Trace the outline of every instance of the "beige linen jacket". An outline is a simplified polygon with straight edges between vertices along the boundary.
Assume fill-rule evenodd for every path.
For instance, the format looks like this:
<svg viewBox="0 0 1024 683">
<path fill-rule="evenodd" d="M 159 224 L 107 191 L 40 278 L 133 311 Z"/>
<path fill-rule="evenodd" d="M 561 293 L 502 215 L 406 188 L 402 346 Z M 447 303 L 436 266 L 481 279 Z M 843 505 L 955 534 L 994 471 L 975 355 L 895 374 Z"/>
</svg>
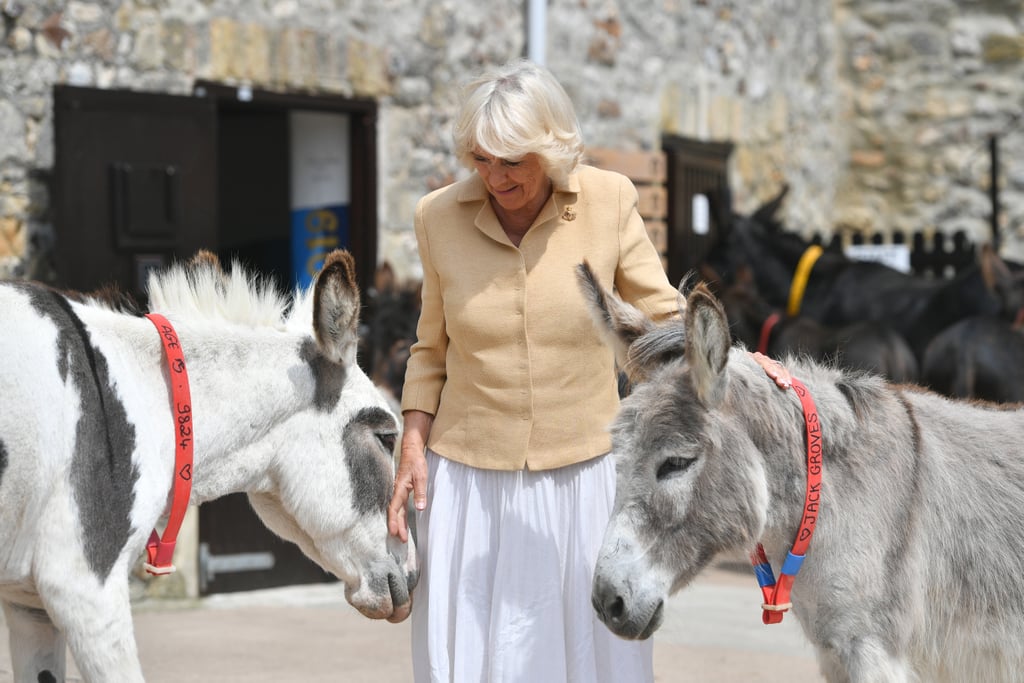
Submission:
<svg viewBox="0 0 1024 683">
<path fill-rule="evenodd" d="M 419 201 L 415 215 L 415 232 L 423 266 L 422 309 L 406 373 L 401 404 L 402 411 L 418 410 L 435 415 L 427 446 L 444 457 L 476 467 L 506 470 L 555 468 L 592 458 L 610 451 L 608 427 L 619 405 L 613 353 L 600 337 L 576 281 L 575 266 L 586 259 L 604 285 L 614 285 L 620 296 L 651 316 L 660 319 L 679 312 L 678 294 L 666 275 L 637 210 L 638 192 L 623 175 L 581 165 L 562 187 L 557 187 L 517 249 L 503 232 L 478 175 L 431 193 Z"/>
</svg>

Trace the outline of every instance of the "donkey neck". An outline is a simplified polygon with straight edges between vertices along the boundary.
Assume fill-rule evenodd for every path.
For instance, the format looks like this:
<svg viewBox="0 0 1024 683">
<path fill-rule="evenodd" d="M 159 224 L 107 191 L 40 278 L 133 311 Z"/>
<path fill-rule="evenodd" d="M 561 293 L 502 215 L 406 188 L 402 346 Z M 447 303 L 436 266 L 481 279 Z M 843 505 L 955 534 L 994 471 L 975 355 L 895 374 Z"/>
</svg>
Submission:
<svg viewBox="0 0 1024 683">
<path fill-rule="evenodd" d="M 750 386 L 742 386 L 740 382 L 733 383 L 735 392 L 742 392 L 746 397 L 734 397 L 737 406 L 748 406 L 737 411 L 737 416 L 747 424 L 746 429 L 762 461 L 767 496 L 764 527 L 761 540 L 772 559 L 782 559 L 791 546 L 804 508 L 807 479 L 807 453 L 805 416 L 799 400 L 793 389 L 780 390 L 752 360 L 748 362 L 755 371 L 746 376 Z M 752 400 L 759 406 L 756 410 L 749 409 Z M 789 368 L 798 379 L 799 369 Z"/>
<path fill-rule="evenodd" d="M 196 437 L 193 491 L 193 501 L 199 503 L 233 492 L 251 492 L 269 489 L 272 465 L 276 453 L 274 431 L 296 414 L 339 395 L 345 380 L 344 369 L 317 356 L 312 341 L 274 329 L 192 328 L 183 324 L 179 332 L 189 369 Z M 288 368 L 284 371 L 271 371 L 270 368 Z"/>
</svg>

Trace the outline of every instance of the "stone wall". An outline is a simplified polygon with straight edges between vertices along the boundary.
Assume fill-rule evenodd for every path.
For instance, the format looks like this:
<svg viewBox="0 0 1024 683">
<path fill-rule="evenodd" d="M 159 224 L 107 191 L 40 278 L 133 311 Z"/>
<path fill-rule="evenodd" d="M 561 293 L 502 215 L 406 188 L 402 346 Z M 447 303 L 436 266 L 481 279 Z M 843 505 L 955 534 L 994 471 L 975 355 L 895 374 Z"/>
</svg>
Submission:
<svg viewBox="0 0 1024 683">
<path fill-rule="evenodd" d="M 760 0 L 742 3 L 702 0 L 654 0 L 590 2 L 582 0 L 553 0 L 548 3 L 546 63 L 565 86 L 576 105 L 588 146 L 628 150 L 660 148 L 661 135 L 668 133 L 705 140 L 732 141 L 736 146 L 731 174 L 737 205 L 745 210 L 777 192 L 783 182 L 792 184 L 790 211 L 798 224 L 829 226 L 834 192 L 846 157 L 835 132 L 840 109 L 835 81 L 836 53 L 831 5 L 803 0 Z M 387 146 L 384 166 L 386 189 L 382 243 L 387 253 L 415 255 L 409 227 L 416 198 L 428 187 L 460 177 L 463 172 L 446 152 L 454 92 L 448 83 L 434 81 L 435 96 L 425 109 L 388 107 Z M 514 57 L 523 50 L 524 19 L 510 25 L 506 57 Z M 477 66 L 473 60 L 461 63 L 460 77 Z M 418 173 L 405 160 L 412 158 L 424 166 Z M 498 33 L 488 28 L 488 42 Z"/>
<path fill-rule="evenodd" d="M 627 149 L 655 149 L 663 132 L 735 144 L 731 173 L 738 209 L 749 210 L 788 182 L 785 222 L 803 233 L 965 230 L 978 241 L 988 239 L 988 135 L 1001 131 L 1003 229 L 1008 254 L 1021 254 L 1024 234 L 1024 129 L 1019 118 L 1024 90 L 1024 31 L 1019 0 L 749 0 L 548 0 L 546 61 L 576 102 L 588 145 Z M 528 19 L 524 0 L 252 0 L 0 0 L 0 274 L 52 279 L 49 185 L 53 163 L 52 86 L 57 83 L 187 94 L 197 78 L 271 89 L 371 96 L 380 102 L 379 159 L 380 258 L 393 262 L 401 278 L 417 277 L 411 215 L 418 196 L 465 173 L 449 155 L 449 127 L 460 81 L 484 65 L 524 54 Z"/>
<path fill-rule="evenodd" d="M 837 189 L 833 223 L 843 233 L 885 231 L 964 232 L 975 242 L 991 240 L 991 214 L 988 142 L 990 135 L 999 135 L 1000 167 L 1001 238 L 1004 256 L 1024 261 L 1024 122 L 1020 118 L 1024 104 L 1024 7 L 1019 0 L 904 0 L 893 2 L 850 0 L 838 3 L 836 15 L 840 48 L 838 76 L 843 92 L 842 129 L 850 162 Z"/>
</svg>

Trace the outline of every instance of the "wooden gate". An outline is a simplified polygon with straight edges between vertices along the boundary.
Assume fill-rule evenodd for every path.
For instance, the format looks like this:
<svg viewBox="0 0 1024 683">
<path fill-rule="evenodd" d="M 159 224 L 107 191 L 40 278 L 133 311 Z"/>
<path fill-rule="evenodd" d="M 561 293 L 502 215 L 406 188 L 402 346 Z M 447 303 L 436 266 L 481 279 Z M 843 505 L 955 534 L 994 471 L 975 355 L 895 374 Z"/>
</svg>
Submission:
<svg viewBox="0 0 1024 683">
<path fill-rule="evenodd" d="M 667 162 L 668 209 L 667 214 L 668 236 L 668 274 L 672 284 L 678 284 L 683 277 L 703 261 L 720 235 L 715 219 L 716 207 L 728 206 L 731 200 L 728 178 L 728 163 L 733 147 L 730 143 L 696 141 L 666 134 L 662 139 Z"/>
</svg>

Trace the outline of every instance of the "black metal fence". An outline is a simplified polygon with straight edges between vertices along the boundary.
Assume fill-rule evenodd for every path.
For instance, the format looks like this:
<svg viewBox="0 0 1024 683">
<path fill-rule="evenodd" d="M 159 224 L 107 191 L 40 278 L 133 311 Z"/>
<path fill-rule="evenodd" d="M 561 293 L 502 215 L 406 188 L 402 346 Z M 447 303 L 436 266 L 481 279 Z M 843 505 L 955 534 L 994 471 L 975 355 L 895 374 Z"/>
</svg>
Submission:
<svg viewBox="0 0 1024 683">
<path fill-rule="evenodd" d="M 858 234 L 851 239 L 851 244 L 885 244 L 908 245 L 910 256 L 910 269 L 915 275 L 937 277 L 952 277 L 976 262 L 976 247 L 961 230 L 949 235 L 937 231 L 927 236 L 920 231 L 908 235 L 899 231 L 884 235 L 878 232 L 866 240 L 864 235 Z M 834 248 L 842 248 L 841 238 L 836 234 L 828 241 L 828 246 Z M 823 238 L 819 233 L 811 239 L 816 243 L 825 245 Z"/>
</svg>

